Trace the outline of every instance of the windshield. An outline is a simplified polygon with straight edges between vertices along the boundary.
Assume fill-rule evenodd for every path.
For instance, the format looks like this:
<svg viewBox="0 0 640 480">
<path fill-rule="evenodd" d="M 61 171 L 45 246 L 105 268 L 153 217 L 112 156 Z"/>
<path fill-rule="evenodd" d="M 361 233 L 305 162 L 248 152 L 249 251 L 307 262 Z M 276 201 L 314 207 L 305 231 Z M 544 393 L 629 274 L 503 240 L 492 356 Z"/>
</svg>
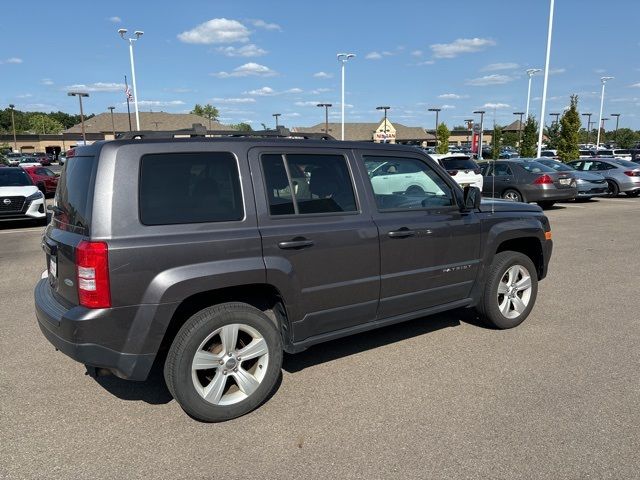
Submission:
<svg viewBox="0 0 640 480">
<path fill-rule="evenodd" d="M 528 162 L 523 162 L 519 163 L 525 170 L 531 173 L 554 172 L 554 169 L 543 164 L 535 161 L 530 161 Z"/>
<path fill-rule="evenodd" d="M 622 160 L 613 160 L 613 162 L 619 165 L 629 168 L 639 168 L 639 165 L 636 163 L 630 161 Z"/>
<path fill-rule="evenodd" d="M 574 171 L 574 169 L 567 165 L 560 162 L 548 161 L 541 161 L 538 163 L 541 163 L 546 166 L 550 167 L 555 170 L 558 171 Z"/>
<path fill-rule="evenodd" d="M 4 168 L 0 170 L 0 187 L 28 186 L 33 185 L 32 181 L 25 171 L 21 169 L 16 169 Z"/>
</svg>

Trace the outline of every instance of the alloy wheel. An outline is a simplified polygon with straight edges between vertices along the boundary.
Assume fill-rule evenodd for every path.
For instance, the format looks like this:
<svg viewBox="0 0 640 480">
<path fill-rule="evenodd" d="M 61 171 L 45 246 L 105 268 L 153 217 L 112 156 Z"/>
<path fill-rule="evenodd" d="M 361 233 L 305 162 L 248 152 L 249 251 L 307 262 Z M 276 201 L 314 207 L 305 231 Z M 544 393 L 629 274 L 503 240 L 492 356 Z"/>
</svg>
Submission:
<svg viewBox="0 0 640 480">
<path fill-rule="evenodd" d="M 524 266 L 516 264 L 508 268 L 503 275 L 498 286 L 497 299 L 499 309 L 503 316 L 510 319 L 514 319 L 520 316 L 526 309 L 531 299 L 532 287 L 531 276 L 528 270 Z"/>
</svg>

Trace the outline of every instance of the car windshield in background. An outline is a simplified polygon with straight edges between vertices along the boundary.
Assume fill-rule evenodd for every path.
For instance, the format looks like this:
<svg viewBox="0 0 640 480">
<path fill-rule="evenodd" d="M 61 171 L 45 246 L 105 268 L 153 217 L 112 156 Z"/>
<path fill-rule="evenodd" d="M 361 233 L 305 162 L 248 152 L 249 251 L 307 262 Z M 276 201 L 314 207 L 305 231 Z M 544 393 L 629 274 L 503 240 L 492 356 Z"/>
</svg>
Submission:
<svg viewBox="0 0 640 480">
<path fill-rule="evenodd" d="M 469 158 L 463 157 L 459 157 L 457 158 L 445 158 L 441 159 L 442 164 L 446 170 L 474 170 L 480 168 L 474 161 Z"/>
<path fill-rule="evenodd" d="M 630 161 L 624 160 L 616 159 L 611 161 L 619 165 L 629 168 L 638 168 L 638 164 Z"/>
<path fill-rule="evenodd" d="M 550 161 L 545 161 L 541 162 L 538 162 L 553 169 L 557 171 L 574 171 L 575 169 L 567 165 L 560 162 Z"/>
<path fill-rule="evenodd" d="M 20 169 L 0 169 L 0 187 L 24 186 L 28 186 L 33 185 L 32 181 L 28 175 L 24 170 Z"/>
<path fill-rule="evenodd" d="M 529 161 L 527 162 L 521 162 L 518 164 L 527 171 L 531 173 L 556 172 L 556 170 L 541 163 L 534 161 Z"/>
</svg>

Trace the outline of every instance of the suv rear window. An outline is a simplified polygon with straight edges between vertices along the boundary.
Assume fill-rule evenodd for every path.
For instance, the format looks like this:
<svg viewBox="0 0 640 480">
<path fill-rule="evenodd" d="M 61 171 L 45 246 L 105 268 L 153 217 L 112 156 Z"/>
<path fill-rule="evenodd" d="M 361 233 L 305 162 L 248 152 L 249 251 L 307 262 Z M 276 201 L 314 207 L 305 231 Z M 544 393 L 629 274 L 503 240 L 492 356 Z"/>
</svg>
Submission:
<svg viewBox="0 0 640 480">
<path fill-rule="evenodd" d="M 88 203 L 89 192 L 92 187 L 91 183 L 91 179 L 96 157 L 90 156 L 73 156 L 68 159 L 64 166 L 56 192 L 55 203 L 58 208 L 55 215 L 55 220 L 59 223 L 81 228 L 88 228 L 90 219 L 90 207 Z"/>
<path fill-rule="evenodd" d="M 237 221 L 244 219 L 244 212 L 238 168 L 235 157 L 230 152 L 208 152 L 204 153 L 184 153 L 150 154 L 142 156 L 139 189 L 140 222 L 145 225 L 163 225 L 214 222 Z"/>
<path fill-rule="evenodd" d="M 461 157 L 456 158 L 443 158 L 441 161 L 444 168 L 449 171 L 454 170 L 475 170 L 480 167 L 474 161 L 469 158 Z"/>
</svg>

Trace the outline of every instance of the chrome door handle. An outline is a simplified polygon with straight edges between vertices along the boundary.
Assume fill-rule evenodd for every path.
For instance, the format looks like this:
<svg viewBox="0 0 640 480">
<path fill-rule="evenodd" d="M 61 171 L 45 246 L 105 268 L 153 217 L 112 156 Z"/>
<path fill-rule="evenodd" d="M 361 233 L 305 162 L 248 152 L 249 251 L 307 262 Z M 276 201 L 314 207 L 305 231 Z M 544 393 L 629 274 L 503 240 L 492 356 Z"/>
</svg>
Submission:
<svg viewBox="0 0 640 480">
<path fill-rule="evenodd" d="M 413 230 L 405 229 L 399 229 L 401 230 L 393 231 L 389 231 L 387 235 L 391 238 L 405 238 L 414 236 L 417 233 Z"/>
<path fill-rule="evenodd" d="M 278 247 L 282 249 L 298 249 L 307 248 L 313 246 L 314 242 L 312 240 L 300 239 L 294 239 L 289 241 L 283 241 L 278 243 Z"/>
</svg>

